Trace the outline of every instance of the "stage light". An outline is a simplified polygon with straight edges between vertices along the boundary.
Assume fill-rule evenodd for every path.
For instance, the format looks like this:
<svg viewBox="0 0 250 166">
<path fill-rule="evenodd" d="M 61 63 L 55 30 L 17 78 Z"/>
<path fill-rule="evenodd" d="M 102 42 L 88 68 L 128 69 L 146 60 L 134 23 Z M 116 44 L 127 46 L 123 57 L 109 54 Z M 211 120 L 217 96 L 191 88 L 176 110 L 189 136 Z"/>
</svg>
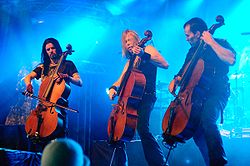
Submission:
<svg viewBox="0 0 250 166">
<path fill-rule="evenodd" d="M 194 11 L 198 9 L 201 4 L 202 4 L 203 0 L 188 0 L 190 1 L 186 1 L 185 8 L 185 10 L 191 12 L 189 11 Z"/>
<path fill-rule="evenodd" d="M 113 16 L 117 16 L 123 14 L 126 10 L 126 9 L 128 6 L 129 5 L 135 1 L 136 0 L 119 0 L 121 1 L 117 1 L 107 2 L 105 3 L 106 7 L 106 8 Z"/>
<path fill-rule="evenodd" d="M 106 34 L 108 25 L 102 21 L 97 20 L 92 18 L 83 18 L 83 19 L 73 22 L 60 31 L 59 37 L 58 37 L 62 44 L 63 43 L 68 44 L 68 43 L 72 44 L 73 49 L 75 50 L 78 56 L 80 55 L 84 55 L 84 59 L 88 60 L 91 55 L 93 55 L 93 53 L 97 46 L 99 46 L 100 42 Z M 77 57 L 71 56 L 72 59 Z"/>
<path fill-rule="evenodd" d="M 191 163 L 190 159 L 186 159 L 185 162 L 187 165 L 191 164 Z"/>
<path fill-rule="evenodd" d="M 124 10 L 122 6 L 114 4 L 108 3 L 106 3 L 106 7 L 109 12 L 113 15 L 115 16 L 120 15 L 124 12 Z"/>
<path fill-rule="evenodd" d="M 106 93 L 108 96 L 109 92 L 109 88 L 106 88 Z"/>
<path fill-rule="evenodd" d="M 37 23 L 40 24 L 44 23 L 44 20 L 38 20 Z"/>
</svg>

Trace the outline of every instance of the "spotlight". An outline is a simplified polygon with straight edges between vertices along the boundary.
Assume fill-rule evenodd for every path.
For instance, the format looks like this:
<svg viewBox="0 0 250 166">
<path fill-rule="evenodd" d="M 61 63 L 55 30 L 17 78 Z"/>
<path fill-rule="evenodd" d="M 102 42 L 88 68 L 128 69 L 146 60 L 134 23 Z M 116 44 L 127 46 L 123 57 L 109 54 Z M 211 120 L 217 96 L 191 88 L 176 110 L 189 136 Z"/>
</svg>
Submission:
<svg viewBox="0 0 250 166">
<path fill-rule="evenodd" d="M 109 93 L 109 88 L 106 88 L 106 92 L 108 96 Z"/>
</svg>

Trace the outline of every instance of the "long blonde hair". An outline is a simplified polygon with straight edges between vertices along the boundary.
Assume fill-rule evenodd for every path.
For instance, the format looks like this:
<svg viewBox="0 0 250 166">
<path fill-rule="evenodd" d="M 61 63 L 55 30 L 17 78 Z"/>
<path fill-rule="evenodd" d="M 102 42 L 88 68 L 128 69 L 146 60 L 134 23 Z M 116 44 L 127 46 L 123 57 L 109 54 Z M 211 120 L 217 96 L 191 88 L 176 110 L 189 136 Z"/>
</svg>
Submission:
<svg viewBox="0 0 250 166">
<path fill-rule="evenodd" d="M 128 29 L 124 31 L 123 31 L 121 40 L 122 44 L 122 55 L 123 57 L 127 57 L 128 59 L 129 55 L 128 50 L 127 50 L 125 46 L 126 46 L 126 40 L 125 42 L 126 37 L 129 33 L 133 36 L 136 42 L 139 43 L 140 39 L 138 34 L 134 31 L 132 30 L 128 30 Z"/>
</svg>

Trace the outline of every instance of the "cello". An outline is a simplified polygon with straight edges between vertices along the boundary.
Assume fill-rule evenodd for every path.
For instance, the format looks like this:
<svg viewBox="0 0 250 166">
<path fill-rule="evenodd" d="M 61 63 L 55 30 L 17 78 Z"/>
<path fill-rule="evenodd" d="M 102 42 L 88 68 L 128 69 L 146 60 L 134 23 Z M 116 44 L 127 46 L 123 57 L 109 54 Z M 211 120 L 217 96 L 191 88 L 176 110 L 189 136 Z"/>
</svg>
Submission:
<svg viewBox="0 0 250 166">
<path fill-rule="evenodd" d="M 179 85 L 179 90 L 178 95 L 174 94 L 175 98 L 170 104 L 165 113 L 162 122 L 162 127 L 163 133 L 162 135 L 165 142 L 171 146 L 175 146 L 179 142 L 183 143 L 192 137 L 195 127 L 194 119 L 191 115 L 192 102 L 191 99 L 193 91 L 195 87 L 198 83 L 203 73 L 204 69 L 204 62 L 201 56 L 204 52 L 206 48 L 206 43 L 201 39 L 199 45 L 194 53 L 191 59 L 184 69 Z M 224 25 L 224 18 L 220 15 L 215 18 L 217 23 L 212 25 L 208 30 L 212 35 L 216 29 Z"/>
<path fill-rule="evenodd" d="M 131 141 L 134 136 L 136 130 L 137 124 L 137 118 L 138 116 L 137 111 L 139 104 L 142 99 L 144 92 L 146 81 L 144 74 L 139 70 L 133 67 L 137 55 L 130 54 L 130 60 L 128 68 L 124 75 L 120 86 L 117 93 L 119 97 L 118 99 L 118 103 L 114 105 L 108 121 L 107 131 L 109 138 L 109 142 L 113 143 L 120 140 L 125 141 Z M 152 32 L 148 29 L 144 34 L 146 37 L 139 42 L 138 46 L 143 47 L 147 41 L 151 40 L 152 36 Z"/>
<path fill-rule="evenodd" d="M 68 109 L 66 101 L 70 93 L 70 87 L 63 79 L 59 82 L 55 80 L 59 79 L 57 74 L 60 69 L 61 65 L 65 61 L 67 54 L 71 55 L 73 51 L 71 45 L 67 45 L 67 51 L 62 53 L 58 62 L 56 65 L 55 69 L 51 75 L 46 77 L 43 79 L 39 89 L 38 97 L 32 95 L 30 96 L 39 100 L 37 107 L 33 110 L 31 112 L 26 121 L 25 128 L 28 137 L 32 139 L 36 140 L 52 138 L 58 134 L 58 133 L 62 132 L 64 123 L 63 120 L 65 118 L 62 113 L 63 109 Z"/>
</svg>

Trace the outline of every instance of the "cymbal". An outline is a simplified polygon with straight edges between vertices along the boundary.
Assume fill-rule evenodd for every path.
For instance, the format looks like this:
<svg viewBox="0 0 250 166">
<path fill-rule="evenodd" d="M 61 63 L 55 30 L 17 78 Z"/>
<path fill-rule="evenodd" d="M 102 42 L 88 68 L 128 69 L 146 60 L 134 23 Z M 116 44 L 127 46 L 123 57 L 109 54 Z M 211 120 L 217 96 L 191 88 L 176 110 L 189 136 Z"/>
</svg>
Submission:
<svg viewBox="0 0 250 166">
<path fill-rule="evenodd" d="M 246 76 L 246 74 L 240 73 L 234 73 L 230 75 L 229 79 L 234 79 L 232 80 L 243 78 L 247 77 Z"/>
</svg>

